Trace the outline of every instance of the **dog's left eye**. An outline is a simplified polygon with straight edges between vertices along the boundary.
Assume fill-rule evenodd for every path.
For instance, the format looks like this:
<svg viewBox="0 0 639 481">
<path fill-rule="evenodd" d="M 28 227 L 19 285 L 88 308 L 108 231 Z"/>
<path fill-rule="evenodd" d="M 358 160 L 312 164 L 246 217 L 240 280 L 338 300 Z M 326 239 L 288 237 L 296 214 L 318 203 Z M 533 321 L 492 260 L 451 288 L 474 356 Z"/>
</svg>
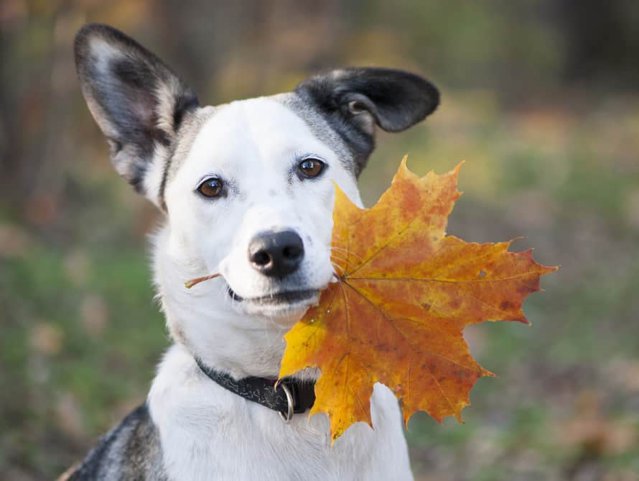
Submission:
<svg viewBox="0 0 639 481">
<path fill-rule="evenodd" d="M 297 170 L 299 174 L 302 178 L 316 178 L 324 171 L 326 164 L 322 161 L 318 159 L 312 158 L 306 158 L 301 161 L 297 166 Z"/>
<path fill-rule="evenodd" d="M 224 184 L 222 180 L 216 177 L 212 177 L 204 180 L 198 187 L 197 190 L 201 195 L 207 198 L 213 198 L 218 197 L 222 195 L 224 191 Z"/>
</svg>

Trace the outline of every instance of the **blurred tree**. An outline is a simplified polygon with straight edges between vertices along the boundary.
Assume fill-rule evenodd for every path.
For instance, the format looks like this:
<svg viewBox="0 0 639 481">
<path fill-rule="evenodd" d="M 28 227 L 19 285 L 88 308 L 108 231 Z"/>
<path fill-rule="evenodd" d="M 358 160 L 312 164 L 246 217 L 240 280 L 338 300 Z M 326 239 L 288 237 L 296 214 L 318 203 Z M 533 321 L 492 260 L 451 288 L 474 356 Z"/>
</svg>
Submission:
<svg viewBox="0 0 639 481">
<path fill-rule="evenodd" d="M 555 4 L 560 28 L 564 35 L 566 47 L 564 73 L 567 81 L 588 84 L 599 83 L 602 87 L 610 86 L 620 88 L 635 88 L 639 82 L 639 69 L 637 63 L 639 56 L 639 3 L 633 0 L 614 0 L 602 2 L 597 0 L 561 0 Z"/>
</svg>

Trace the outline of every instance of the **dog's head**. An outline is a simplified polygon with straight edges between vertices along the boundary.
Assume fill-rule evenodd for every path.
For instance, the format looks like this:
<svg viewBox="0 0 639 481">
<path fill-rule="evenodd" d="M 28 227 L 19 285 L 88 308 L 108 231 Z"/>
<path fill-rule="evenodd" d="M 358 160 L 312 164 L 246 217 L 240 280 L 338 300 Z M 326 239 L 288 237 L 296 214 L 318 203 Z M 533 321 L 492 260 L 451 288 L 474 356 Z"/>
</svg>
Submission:
<svg viewBox="0 0 639 481">
<path fill-rule="evenodd" d="M 332 278 L 333 270 L 330 262 L 331 216 L 335 182 L 356 202 L 361 203 L 355 182 L 373 149 L 376 126 L 390 132 L 402 131 L 429 115 L 438 105 L 438 92 L 429 82 L 414 74 L 391 69 L 361 68 L 337 70 L 306 79 L 291 93 L 239 101 L 215 107 L 201 107 L 193 91 L 157 57 L 120 32 L 104 25 L 88 25 L 79 32 L 75 46 L 77 66 L 82 90 L 92 114 L 108 140 L 113 164 L 119 174 L 166 213 L 167 222 L 157 241 L 156 275 L 167 314 L 184 322 L 188 314 L 172 312 L 182 309 L 204 317 L 213 310 L 227 322 L 247 322 L 246 318 L 270 319 L 288 325 L 300 316 Z M 182 282 L 194 277 L 219 272 L 222 277 L 187 291 Z M 173 327 L 174 334 L 185 330 L 184 326 Z"/>
</svg>

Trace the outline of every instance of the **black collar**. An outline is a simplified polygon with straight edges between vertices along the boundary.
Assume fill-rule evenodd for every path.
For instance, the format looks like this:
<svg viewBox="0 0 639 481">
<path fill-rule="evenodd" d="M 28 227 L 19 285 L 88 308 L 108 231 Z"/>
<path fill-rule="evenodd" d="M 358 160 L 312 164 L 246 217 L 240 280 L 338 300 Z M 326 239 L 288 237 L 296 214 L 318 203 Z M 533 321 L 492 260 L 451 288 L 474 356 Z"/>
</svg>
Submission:
<svg viewBox="0 0 639 481">
<path fill-rule="evenodd" d="M 204 374 L 224 388 L 248 400 L 255 402 L 280 413 L 283 419 L 289 421 L 294 413 L 303 413 L 312 407 L 315 400 L 314 381 L 302 381 L 290 378 L 283 379 L 279 382 L 275 379 L 256 377 L 248 377 L 238 380 L 225 373 L 213 369 L 205 365 L 201 360 L 196 357 L 196 363 Z"/>
</svg>

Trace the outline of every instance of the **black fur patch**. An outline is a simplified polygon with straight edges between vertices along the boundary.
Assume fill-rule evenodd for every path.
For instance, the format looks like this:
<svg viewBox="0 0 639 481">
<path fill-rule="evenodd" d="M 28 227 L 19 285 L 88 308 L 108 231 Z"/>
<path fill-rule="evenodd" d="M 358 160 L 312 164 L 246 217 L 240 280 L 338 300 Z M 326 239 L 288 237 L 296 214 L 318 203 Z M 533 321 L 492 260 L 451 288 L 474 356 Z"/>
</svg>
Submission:
<svg viewBox="0 0 639 481">
<path fill-rule="evenodd" d="M 439 103 L 439 92 L 431 83 L 417 75 L 399 70 L 379 68 L 355 68 L 334 71 L 312 77 L 301 83 L 296 89 L 297 94 L 318 109 L 350 149 L 355 160 L 358 175 L 360 173 L 375 145 L 373 130 L 369 126 L 371 119 L 377 125 L 388 132 L 396 132 L 404 130 L 422 120 L 436 109 Z"/>
<path fill-rule="evenodd" d="M 84 95 L 92 108 L 92 112 L 97 122 L 109 140 L 112 159 L 118 171 L 139 191 L 143 191 L 143 181 L 157 144 L 169 148 L 186 113 L 198 107 L 197 97 L 161 60 L 136 42 L 117 30 L 105 25 L 91 24 L 82 28 L 76 36 L 75 45 L 76 64 Z M 159 117 L 173 120 L 168 132 L 159 127 Z M 170 98 L 161 100 L 157 96 L 159 92 L 169 92 Z M 170 106 L 168 112 L 159 111 L 166 105 Z M 93 44 L 100 41 L 103 45 Z"/>
<path fill-rule="evenodd" d="M 178 98 L 176 102 L 173 117 L 173 127 L 176 132 L 178 131 L 181 125 L 186 113 L 194 110 L 199 107 L 199 102 L 196 96 L 192 92 L 188 92 Z"/>
</svg>

